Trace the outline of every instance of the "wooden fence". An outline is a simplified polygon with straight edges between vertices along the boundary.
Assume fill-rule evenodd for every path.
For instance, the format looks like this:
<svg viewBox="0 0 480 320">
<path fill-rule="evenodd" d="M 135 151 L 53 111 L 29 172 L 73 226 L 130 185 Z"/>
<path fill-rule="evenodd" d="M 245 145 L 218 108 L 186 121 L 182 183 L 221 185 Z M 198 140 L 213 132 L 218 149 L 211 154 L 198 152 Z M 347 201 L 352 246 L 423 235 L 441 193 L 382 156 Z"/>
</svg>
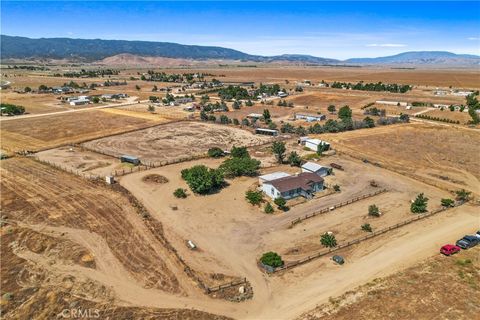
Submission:
<svg viewBox="0 0 480 320">
<path fill-rule="evenodd" d="M 289 223 L 289 228 L 293 227 L 297 224 L 305 220 L 331 211 L 336 209 L 350 204 L 364 199 L 369 198 L 388 191 L 387 189 L 383 189 L 357 197 L 348 200 L 331 206 L 331 207 L 324 208 L 320 210 L 306 215 L 293 220 Z"/>
<path fill-rule="evenodd" d="M 244 278 L 243 279 L 227 283 L 214 287 L 206 287 L 206 293 L 210 293 L 222 290 L 228 288 L 244 284 L 247 284 L 247 280 L 248 279 Z"/>
<path fill-rule="evenodd" d="M 39 162 L 47 165 L 60 170 L 80 176 L 86 179 L 93 180 L 94 180 L 105 179 L 99 175 L 95 175 L 83 172 L 79 170 L 75 170 L 75 169 L 60 165 L 60 164 L 41 159 L 37 156 L 35 154 L 35 156 L 31 158 Z"/>
<path fill-rule="evenodd" d="M 370 239 L 388 232 L 389 231 L 402 227 L 416 221 L 424 219 L 439 213 L 447 210 L 452 207 L 443 207 L 441 208 L 424 214 L 420 214 L 414 217 L 401 222 L 389 227 L 372 232 L 365 236 L 339 245 L 333 248 L 326 249 L 304 258 L 299 260 L 287 263 L 280 267 L 269 269 L 264 268 L 267 273 L 274 273 L 293 268 L 300 265 L 307 263 L 313 260 L 332 253 L 333 252 L 340 250 L 359 243 L 366 240 Z M 465 202 L 460 202 L 454 205 L 456 207 L 461 205 Z"/>
</svg>

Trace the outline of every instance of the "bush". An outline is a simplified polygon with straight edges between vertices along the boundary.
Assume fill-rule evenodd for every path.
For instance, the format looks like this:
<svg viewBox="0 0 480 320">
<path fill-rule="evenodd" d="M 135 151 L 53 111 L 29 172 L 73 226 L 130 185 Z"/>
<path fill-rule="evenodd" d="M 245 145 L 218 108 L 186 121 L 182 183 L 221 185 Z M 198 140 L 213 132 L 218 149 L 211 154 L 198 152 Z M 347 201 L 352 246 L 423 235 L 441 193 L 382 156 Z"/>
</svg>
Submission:
<svg viewBox="0 0 480 320">
<path fill-rule="evenodd" d="M 250 156 L 246 147 L 237 147 L 233 146 L 231 150 L 231 156 L 235 158 L 240 158 L 247 157 L 249 158 Z"/>
<path fill-rule="evenodd" d="M 456 199 L 459 201 L 469 201 L 470 199 L 471 192 L 467 191 L 464 189 L 454 192 L 456 193 Z"/>
<path fill-rule="evenodd" d="M 361 227 L 362 230 L 368 232 L 372 232 L 372 228 L 370 224 L 366 223 L 367 224 L 363 224 Z"/>
<path fill-rule="evenodd" d="M 297 152 L 293 151 L 289 154 L 288 161 L 288 162 L 291 166 L 295 166 L 300 167 L 302 162 L 302 160 L 300 156 L 299 156 Z"/>
<path fill-rule="evenodd" d="M 264 208 L 264 212 L 268 214 L 272 214 L 274 212 L 274 208 L 273 207 L 268 201 Z"/>
<path fill-rule="evenodd" d="M 336 247 L 337 246 L 337 242 L 335 237 L 333 234 L 325 233 L 321 236 L 321 237 L 320 241 L 323 246 L 330 248 Z"/>
<path fill-rule="evenodd" d="M 287 208 L 286 205 L 286 201 L 283 197 L 279 197 L 274 199 L 274 203 L 278 206 L 279 209 L 284 210 Z"/>
<path fill-rule="evenodd" d="M 441 199 L 441 205 L 444 207 L 453 207 L 454 205 L 454 201 L 453 199 L 443 198 L 445 199 Z"/>
<path fill-rule="evenodd" d="M 376 217 L 379 217 L 380 215 L 379 208 L 374 204 L 372 205 L 370 205 L 368 209 L 368 215 Z"/>
<path fill-rule="evenodd" d="M 420 193 L 412 203 L 411 206 L 411 212 L 414 213 L 423 213 L 427 211 L 427 208 L 428 198 L 424 197 L 424 193 Z"/>
<path fill-rule="evenodd" d="M 261 191 L 257 191 L 249 190 L 245 193 L 245 197 L 250 204 L 255 205 L 259 205 L 263 200 L 263 195 Z"/>
<path fill-rule="evenodd" d="M 207 153 L 209 157 L 217 158 L 222 157 L 224 156 L 224 152 L 221 148 L 217 147 L 212 147 L 214 148 L 210 148 Z"/>
<path fill-rule="evenodd" d="M 268 252 L 263 254 L 260 260 L 263 264 L 274 268 L 278 267 L 283 266 L 284 263 L 280 255 L 279 255 L 275 252 Z"/>
<path fill-rule="evenodd" d="M 217 169 L 212 169 L 207 167 L 203 165 L 197 165 L 189 169 L 185 169 L 181 171 L 182 178 L 185 180 L 193 192 L 200 194 L 207 194 L 219 189 L 224 185 L 224 180 L 222 171 Z"/>
<path fill-rule="evenodd" d="M 186 190 L 181 188 L 177 188 L 173 193 L 173 195 L 177 198 L 185 198 L 187 197 Z"/>
<path fill-rule="evenodd" d="M 340 190 L 341 190 L 339 185 L 334 185 L 333 188 L 335 192 L 340 192 Z"/>
</svg>

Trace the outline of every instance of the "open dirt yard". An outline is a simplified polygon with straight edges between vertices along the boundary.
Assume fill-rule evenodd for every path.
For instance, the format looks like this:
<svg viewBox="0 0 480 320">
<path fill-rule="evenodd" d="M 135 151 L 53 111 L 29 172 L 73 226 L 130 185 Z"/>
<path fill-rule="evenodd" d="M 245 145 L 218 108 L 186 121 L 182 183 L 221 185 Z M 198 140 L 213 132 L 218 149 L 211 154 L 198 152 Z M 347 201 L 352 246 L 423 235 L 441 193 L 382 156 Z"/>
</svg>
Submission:
<svg viewBox="0 0 480 320">
<path fill-rule="evenodd" d="M 447 257 L 439 255 L 386 278 L 378 278 L 339 297 L 330 299 L 329 303 L 318 306 L 313 310 L 302 315 L 298 320 L 359 319 L 390 319 L 394 320 L 413 319 L 428 319 L 432 317 L 444 319 L 473 319 L 480 313 L 480 307 L 477 302 L 480 301 L 480 277 L 478 271 L 480 267 L 480 248 L 474 248 L 451 257 Z M 445 289 L 448 284 L 448 290 Z"/>
<path fill-rule="evenodd" d="M 181 158 L 202 155 L 211 147 L 219 147 L 223 149 L 229 149 L 234 146 L 248 146 L 270 141 L 269 137 L 253 134 L 248 131 L 229 126 L 187 121 L 168 124 L 152 127 L 147 129 L 121 135 L 109 137 L 87 142 L 83 145 L 88 148 L 94 150 L 98 150 L 116 157 L 126 154 L 137 156 L 144 162 L 161 162 Z"/>
<path fill-rule="evenodd" d="M 62 103 L 56 98 L 59 97 L 52 94 L 23 94 L 12 92 L 6 92 L 3 89 L 0 95 L 2 103 L 9 103 L 25 107 L 25 112 L 29 114 L 48 113 L 60 111 L 71 110 L 70 106 L 66 103 Z"/>
<path fill-rule="evenodd" d="M 390 126 L 358 131 L 353 131 L 336 134 L 323 134 L 320 138 L 333 143 L 333 148 L 361 159 L 366 159 L 373 163 L 379 163 L 385 167 L 404 174 L 450 190 L 466 189 L 478 194 L 480 183 L 480 168 L 476 160 L 480 152 L 480 132 L 473 129 L 417 123 L 411 124 Z"/>
<path fill-rule="evenodd" d="M 101 110 L 91 110 L 86 111 L 41 117 L 18 119 L 2 122 L 1 127 L 1 146 L 2 150 L 12 152 L 24 150 L 38 150 L 69 143 L 77 143 L 86 140 L 108 135 L 151 126 L 157 123 L 168 122 L 166 119 L 150 120 L 122 115 L 115 114 Z"/>
</svg>

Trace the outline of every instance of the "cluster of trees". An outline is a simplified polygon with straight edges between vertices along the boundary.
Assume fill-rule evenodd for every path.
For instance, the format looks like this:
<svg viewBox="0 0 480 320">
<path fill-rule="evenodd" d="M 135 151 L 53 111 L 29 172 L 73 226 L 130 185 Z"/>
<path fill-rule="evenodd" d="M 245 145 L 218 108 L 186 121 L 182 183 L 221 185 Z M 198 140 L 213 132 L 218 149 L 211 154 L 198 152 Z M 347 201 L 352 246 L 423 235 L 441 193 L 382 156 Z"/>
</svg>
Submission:
<svg viewBox="0 0 480 320">
<path fill-rule="evenodd" d="M 23 106 L 6 103 L 1 103 L 0 106 L 0 114 L 3 115 L 5 114 L 10 116 L 13 115 L 20 115 L 25 113 L 25 109 Z"/>
<path fill-rule="evenodd" d="M 384 109 L 379 109 L 375 107 L 371 108 L 369 108 L 364 111 L 364 114 L 367 115 L 378 116 L 385 117 L 386 115 L 386 110 Z"/>
<path fill-rule="evenodd" d="M 288 102 L 285 100 L 281 100 L 281 98 L 277 104 L 278 106 L 289 107 L 294 107 L 294 103 L 292 102 Z"/>
<path fill-rule="evenodd" d="M 475 125 L 480 123 L 480 117 L 478 113 L 477 112 L 480 108 L 480 104 L 477 98 L 479 94 L 478 90 L 466 97 L 466 103 L 468 107 L 468 112 L 470 116 L 473 119 L 469 122 L 472 124 L 476 124 Z"/>
<path fill-rule="evenodd" d="M 269 96 L 277 95 L 279 91 L 286 92 L 284 88 L 283 90 L 278 84 L 268 85 L 260 84 L 260 85 L 254 92 L 253 96 L 256 97 L 259 95 L 265 94 Z"/>
<path fill-rule="evenodd" d="M 204 81 L 205 76 L 212 76 L 211 74 L 201 73 L 194 73 L 172 74 L 168 74 L 164 72 L 156 72 L 152 70 L 147 70 L 147 76 L 143 75 L 139 78 L 144 81 L 148 81 L 169 82 L 181 82 L 185 81 L 192 82 L 195 80 Z"/>
<path fill-rule="evenodd" d="M 418 114 L 414 116 L 417 118 L 418 118 L 430 120 L 443 122 L 455 124 L 460 124 L 460 121 L 458 120 L 455 121 L 455 120 L 445 118 L 435 117 L 430 116 L 426 114 Z"/>
<path fill-rule="evenodd" d="M 235 86 L 229 85 L 228 87 L 218 90 L 218 94 L 220 98 L 228 101 L 233 99 L 238 100 L 244 100 L 253 98 L 249 95 L 249 94 L 247 89 L 239 86 Z"/>
<path fill-rule="evenodd" d="M 386 91 L 396 93 L 404 93 L 412 89 L 413 87 L 409 85 L 393 84 L 385 84 L 381 82 L 373 83 L 365 83 L 361 81 L 355 84 L 343 82 L 335 82 L 330 86 L 333 88 L 350 89 L 354 90 L 373 91 Z"/>
<path fill-rule="evenodd" d="M 104 86 L 116 86 L 127 85 L 127 81 L 126 80 L 122 81 L 114 81 L 108 80 L 104 82 Z"/>
<path fill-rule="evenodd" d="M 191 168 L 182 170 L 182 177 L 187 183 L 192 191 L 199 194 L 208 194 L 214 192 L 225 185 L 224 177 L 231 178 L 242 176 L 253 176 L 258 174 L 258 170 L 260 166 L 260 161 L 251 158 L 246 147 L 233 147 L 231 150 L 230 156 L 216 169 L 212 169 L 202 165 L 198 165 Z M 223 151 L 219 148 L 213 148 L 209 150 L 209 155 L 213 157 L 218 157 L 223 156 Z"/>
<path fill-rule="evenodd" d="M 413 101 L 411 104 L 413 107 L 433 107 L 433 104 L 428 102 Z"/>
<path fill-rule="evenodd" d="M 49 68 L 41 66 L 22 65 L 12 65 L 14 66 L 8 65 L 8 69 L 14 69 L 29 70 L 33 71 L 37 70 L 42 71 L 50 70 Z"/>
<path fill-rule="evenodd" d="M 86 78 L 103 77 L 105 76 L 118 75 L 120 71 L 111 69 L 91 70 L 88 70 L 82 69 L 80 71 L 76 72 L 75 71 L 63 73 L 63 75 L 58 73 L 54 74 L 55 77 L 60 77 L 81 78 L 79 77 Z"/>
</svg>

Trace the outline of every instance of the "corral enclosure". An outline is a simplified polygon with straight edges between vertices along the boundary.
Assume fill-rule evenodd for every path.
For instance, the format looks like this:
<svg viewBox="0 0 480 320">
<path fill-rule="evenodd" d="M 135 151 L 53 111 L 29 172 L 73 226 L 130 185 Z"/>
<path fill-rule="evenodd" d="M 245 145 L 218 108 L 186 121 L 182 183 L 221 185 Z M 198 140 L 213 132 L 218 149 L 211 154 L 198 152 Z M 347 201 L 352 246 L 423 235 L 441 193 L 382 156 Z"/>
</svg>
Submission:
<svg viewBox="0 0 480 320">
<path fill-rule="evenodd" d="M 264 136 L 255 135 L 248 131 L 232 127 L 198 122 L 182 121 L 183 122 L 170 123 L 116 136 L 108 137 L 87 142 L 83 144 L 86 148 L 108 154 L 117 157 L 127 154 L 139 157 L 144 162 L 161 162 L 173 160 L 179 158 L 185 158 L 202 155 L 211 147 L 219 147 L 223 149 L 229 149 L 234 146 L 249 146 L 269 142 L 271 138 Z"/>
</svg>

